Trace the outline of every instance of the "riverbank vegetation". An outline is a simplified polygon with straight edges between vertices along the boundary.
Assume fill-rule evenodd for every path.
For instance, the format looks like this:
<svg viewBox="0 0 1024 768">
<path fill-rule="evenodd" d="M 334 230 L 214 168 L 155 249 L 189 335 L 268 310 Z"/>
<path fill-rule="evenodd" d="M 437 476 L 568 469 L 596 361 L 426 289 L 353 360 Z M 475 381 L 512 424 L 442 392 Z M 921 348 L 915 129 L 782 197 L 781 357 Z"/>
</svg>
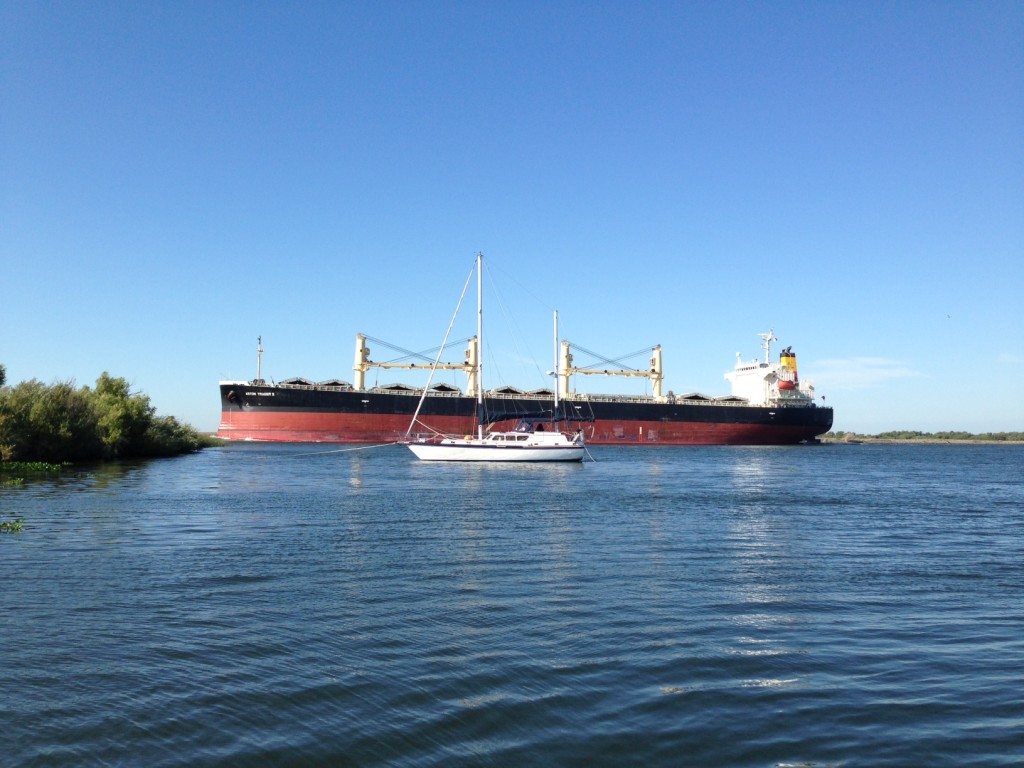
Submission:
<svg viewBox="0 0 1024 768">
<path fill-rule="evenodd" d="M 5 386 L 5 370 L 0 364 L 0 462 L 48 462 L 54 464 L 126 458 L 169 456 L 193 452 L 218 443 L 217 439 L 202 435 L 189 425 L 178 422 L 173 416 L 158 416 L 146 395 L 131 392 L 127 381 L 104 372 L 93 387 L 77 387 L 71 382 L 58 382 L 48 386 L 34 379 L 11 386 Z"/>
<path fill-rule="evenodd" d="M 68 465 L 36 461 L 0 461 L 0 487 L 21 486 L 24 482 L 26 476 L 34 477 L 58 474 Z"/>
<path fill-rule="evenodd" d="M 874 435 L 859 434 L 855 432 L 838 431 L 826 433 L 821 439 L 828 442 L 920 442 L 943 443 L 956 442 L 979 443 L 1009 443 L 1024 442 L 1024 432 L 972 433 L 961 431 L 949 431 L 930 433 L 905 430 L 884 432 Z"/>
</svg>

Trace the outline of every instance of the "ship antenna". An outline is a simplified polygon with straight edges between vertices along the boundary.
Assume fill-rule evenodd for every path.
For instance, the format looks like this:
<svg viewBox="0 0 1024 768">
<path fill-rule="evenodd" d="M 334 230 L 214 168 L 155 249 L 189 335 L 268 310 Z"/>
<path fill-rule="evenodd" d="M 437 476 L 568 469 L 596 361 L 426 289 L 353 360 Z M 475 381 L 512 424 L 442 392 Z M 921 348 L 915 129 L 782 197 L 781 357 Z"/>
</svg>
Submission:
<svg viewBox="0 0 1024 768">
<path fill-rule="evenodd" d="M 261 341 L 261 336 L 258 336 L 258 344 L 257 351 L 258 359 L 257 378 L 257 382 L 262 382 L 261 365 L 261 360 L 263 352 Z"/>
<path fill-rule="evenodd" d="M 762 346 L 765 352 L 765 365 L 770 365 L 770 348 L 772 341 L 777 341 L 777 338 L 774 336 L 773 329 L 769 329 L 767 333 L 758 334 L 763 341 Z"/>
</svg>

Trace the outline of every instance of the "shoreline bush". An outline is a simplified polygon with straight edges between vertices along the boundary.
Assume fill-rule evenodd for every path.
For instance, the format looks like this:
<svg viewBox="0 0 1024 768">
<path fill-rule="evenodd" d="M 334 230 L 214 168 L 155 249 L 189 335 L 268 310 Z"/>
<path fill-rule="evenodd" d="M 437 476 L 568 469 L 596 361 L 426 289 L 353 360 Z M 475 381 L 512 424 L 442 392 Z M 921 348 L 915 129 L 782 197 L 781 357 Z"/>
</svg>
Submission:
<svg viewBox="0 0 1024 768">
<path fill-rule="evenodd" d="M 97 380 L 94 389 L 87 386 L 77 388 L 69 381 L 46 385 L 34 379 L 11 386 L 4 386 L 5 371 L 0 365 L 0 461 L 65 463 L 126 458 L 170 456 L 193 452 L 217 444 L 215 439 L 202 435 L 191 426 L 179 422 L 172 416 L 158 416 L 147 395 L 131 392 L 127 381 L 104 372 Z"/>
</svg>

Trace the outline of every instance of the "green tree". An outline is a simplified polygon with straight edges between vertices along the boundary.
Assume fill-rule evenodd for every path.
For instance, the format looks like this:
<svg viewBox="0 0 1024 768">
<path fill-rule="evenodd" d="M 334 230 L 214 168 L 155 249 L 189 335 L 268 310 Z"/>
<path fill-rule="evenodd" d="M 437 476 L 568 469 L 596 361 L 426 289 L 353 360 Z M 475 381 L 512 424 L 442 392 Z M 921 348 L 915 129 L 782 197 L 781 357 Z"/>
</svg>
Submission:
<svg viewBox="0 0 1024 768">
<path fill-rule="evenodd" d="M 97 379 L 95 389 L 83 387 L 77 390 L 71 382 L 60 382 L 47 386 L 34 379 L 11 387 L 0 384 L 0 460 L 61 462 L 148 456 L 169 456 L 195 451 L 217 443 L 171 417 L 157 417 L 148 397 L 141 394 L 132 394 L 127 380 L 104 373 Z M 0 365 L 0 375 L 6 373 Z"/>
<path fill-rule="evenodd" d="M 7 460 L 35 460 L 48 461 L 81 460 L 97 457 L 99 448 L 94 417 L 87 390 L 76 390 L 69 381 L 47 386 L 34 379 L 9 388 L 5 387 L 0 398 L 0 458 Z"/>
<path fill-rule="evenodd" d="M 153 421 L 155 410 L 151 405 L 148 397 L 140 394 L 132 395 L 127 381 L 123 378 L 114 378 L 104 371 L 97 380 L 95 389 L 91 394 L 91 402 L 96 420 L 98 436 L 104 448 L 103 453 L 105 458 L 136 454 L 143 444 L 144 438 Z"/>
<path fill-rule="evenodd" d="M 189 425 L 180 423 L 172 416 L 164 416 L 153 419 L 138 449 L 138 455 L 145 456 L 156 456 L 187 453 L 197 451 L 212 443 L 206 440 Z"/>
</svg>

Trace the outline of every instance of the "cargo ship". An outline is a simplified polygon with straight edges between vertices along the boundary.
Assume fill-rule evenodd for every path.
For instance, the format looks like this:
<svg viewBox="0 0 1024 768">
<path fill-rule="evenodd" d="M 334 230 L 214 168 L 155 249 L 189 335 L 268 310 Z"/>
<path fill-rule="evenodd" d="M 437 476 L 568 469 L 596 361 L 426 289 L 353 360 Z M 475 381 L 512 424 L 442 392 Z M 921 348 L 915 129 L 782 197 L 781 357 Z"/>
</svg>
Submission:
<svg viewBox="0 0 1024 768">
<path fill-rule="evenodd" d="M 712 397 L 694 392 L 685 394 L 663 393 L 661 345 L 653 347 L 648 370 L 575 368 L 570 342 L 561 342 L 554 389 L 523 390 L 507 386 L 484 392 L 484 410 L 513 422 L 519 414 L 547 413 L 566 421 L 580 421 L 590 445 L 783 445 L 813 442 L 832 428 L 833 408 L 817 404 L 813 383 L 800 380 L 792 347 L 785 348 L 774 363 L 771 359 L 771 343 L 777 340 L 771 331 L 760 335 L 765 358 L 744 361 L 738 353 L 734 369 L 724 374 L 732 389 L 730 396 Z M 468 340 L 464 363 L 376 363 L 371 360 L 366 335 L 357 334 L 353 381 L 333 380 L 314 382 L 300 377 L 269 383 L 262 378 L 262 344 L 257 343 L 257 377 L 251 381 L 220 381 L 221 417 L 217 435 L 228 440 L 351 443 L 387 443 L 407 439 L 411 422 L 419 407 L 418 422 L 427 422 L 439 432 L 471 434 L 477 421 L 477 337 Z M 467 378 L 466 390 L 444 383 L 421 388 L 398 384 L 366 387 L 367 372 L 374 368 L 437 368 L 463 371 Z M 652 394 L 643 396 L 583 394 L 572 391 L 574 375 L 638 376 L 648 378 Z"/>
</svg>

